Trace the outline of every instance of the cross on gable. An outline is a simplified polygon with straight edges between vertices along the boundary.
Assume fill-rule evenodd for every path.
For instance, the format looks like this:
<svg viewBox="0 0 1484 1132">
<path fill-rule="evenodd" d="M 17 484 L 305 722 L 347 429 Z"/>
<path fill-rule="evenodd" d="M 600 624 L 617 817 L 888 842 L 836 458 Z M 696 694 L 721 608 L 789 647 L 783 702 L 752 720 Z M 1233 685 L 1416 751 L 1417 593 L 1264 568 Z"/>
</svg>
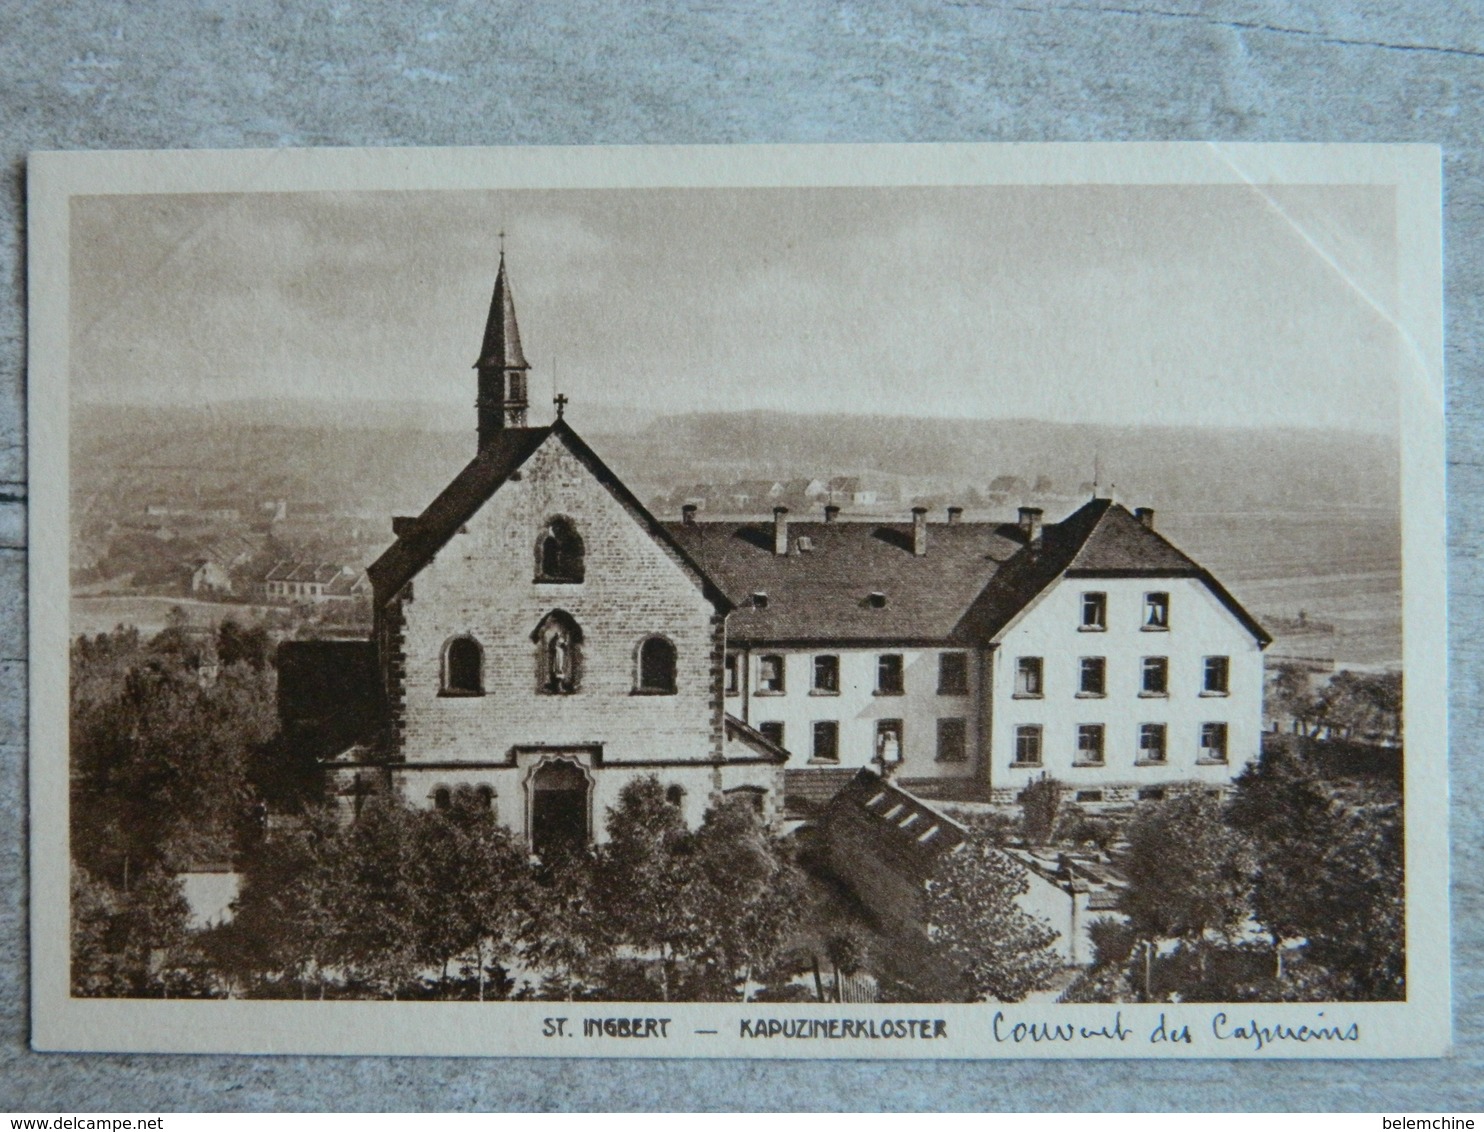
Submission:
<svg viewBox="0 0 1484 1132">
<path fill-rule="evenodd" d="M 563 419 L 565 408 L 569 401 L 565 394 L 558 394 L 553 400 L 556 410 L 558 420 Z"/>
</svg>

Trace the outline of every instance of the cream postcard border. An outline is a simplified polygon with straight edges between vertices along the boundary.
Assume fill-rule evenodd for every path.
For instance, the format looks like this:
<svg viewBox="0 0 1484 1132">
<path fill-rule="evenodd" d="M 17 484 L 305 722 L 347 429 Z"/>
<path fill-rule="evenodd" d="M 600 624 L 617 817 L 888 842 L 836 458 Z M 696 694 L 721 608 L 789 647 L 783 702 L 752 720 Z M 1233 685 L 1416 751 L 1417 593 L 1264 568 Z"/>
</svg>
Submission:
<svg viewBox="0 0 1484 1132">
<path fill-rule="evenodd" d="M 174 151 L 32 154 L 28 170 L 30 749 L 32 1045 L 39 1050 L 431 1055 L 842 1058 L 1134 1057 L 1353 1058 L 1441 1056 L 1451 1044 L 1448 852 L 1446 601 L 1440 154 L 1433 146 L 1158 143 L 1072 144 Z M 1055 184 L 1244 184 L 1316 183 L 1394 185 L 1397 203 L 1399 298 L 1395 320 L 1403 342 L 1401 416 L 1406 707 L 1405 822 L 1408 1002 L 1381 1004 L 946 1005 L 284 1002 L 74 999 L 69 994 L 68 734 L 69 200 L 73 195 L 555 188 Z M 667 1018 L 663 1039 L 582 1036 L 581 1019 Z M 1304 1043 L 1242 1035 L 1274 1025 L 1355 1028 L 1356 1040 Z M 813 1039 L 747 1036 L 759 1020 L 824 1019 Z M 831 1020 L 872 1021 L 874 1037 L 846 1036 Z M 922 1041 L 910 1020 L 942 1021 L 945 1036 Z M 1039 1027 L 1071 1027 L 1067 1041 Z M 1186 1027 L 1190 1042 L 1168 1041 Z"/>
</svg>

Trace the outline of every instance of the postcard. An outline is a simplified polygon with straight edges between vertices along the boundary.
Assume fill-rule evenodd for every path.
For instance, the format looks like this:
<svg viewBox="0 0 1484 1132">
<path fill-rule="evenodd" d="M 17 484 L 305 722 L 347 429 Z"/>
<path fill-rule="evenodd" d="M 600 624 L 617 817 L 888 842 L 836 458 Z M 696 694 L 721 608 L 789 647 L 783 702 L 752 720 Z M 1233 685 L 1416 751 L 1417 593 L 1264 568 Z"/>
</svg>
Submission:
<svg viewBox="0 0 1484 1132">
<path fill-rule="evenodd" d="M 910 1058 L 1366 1058 L 1442 1056 L 1450 1036 L 1440 156 L 1425 146 L 1135 144 L 215 151 L 33 154 L 29 171 L 32 1044 L 39 1050 L 607 1057 Z"/>
</svg>

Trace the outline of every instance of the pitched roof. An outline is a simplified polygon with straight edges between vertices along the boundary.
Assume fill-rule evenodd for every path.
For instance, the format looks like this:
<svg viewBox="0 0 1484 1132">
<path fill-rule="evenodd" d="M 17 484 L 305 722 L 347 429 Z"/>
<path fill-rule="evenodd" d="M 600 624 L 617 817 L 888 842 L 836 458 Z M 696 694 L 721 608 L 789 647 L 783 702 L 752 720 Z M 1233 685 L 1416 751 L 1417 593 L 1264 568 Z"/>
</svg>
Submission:
<svg viewBox="0 0 1484 1132">
<path fill-rule="evenodd" d="M 506 272 L 504 256 L 502 251 L 480 354 L 474 368 L 529 369 L 522 350 L 512 296 Z"/>
<path fill-rule="evenodd" d="M 954 640 L 966 642 L 991 640 L 1060 575 L 1184 577 L 1200 578 L 1260 642 L 1269 636 L 1209 573 L 1120 505 L 1095 498 L 1058 523 L 1044 526 L 1041 538 L 1030 547 L 1018 525 L 968 522 L 929 525 L 926 555 L 913 555 L 911 523 L 840 522 L 789 522 L 790 553 L 775 555 L 772 523 L 697 521 L 669 525 L 672 535 L 716 579 L 737 606 L 727 624 L 732 640 L 757 642 Z"/>
<path fill-rule="evenodd" d="M 964 613 L 1003 562 L 1020 550 L 1020 541 L 989 532 L 980 524 L 933 525 L 926 556 L 913 555 L 911 523 L 837 522 L 789 522 L 790 554 L 774 555 L 772 522 L 699 522 L 670 524 L 671 535 L 714 577 L 736 606 L 728 621 L 728 635 L 737 640 L 882 639 L 940 639 L 950 637 Z M 884 606 L 872 604 L 871 593 L 883 594 Z M 753 600 L 756 593 L 766 594 L 765 605 Z M 812 550 L 797 549 L 804 538 Z"/>
<path fill-rule="evenodd" d="M 704 594 L 723 612 L 732 607 L 724 590 L 598 457 L 563 418 L 546 427 L 502 429 L 368 569 L 378 603 L 391 597 L 419 572 L 449 540 L 539 448 L 551 436 L 556 435 L 655 539 L 675 553 L 682 565 L 700 585 Z"/>
<path fill-rule="evenodd" d="M 746 722 L 728 712 L 724 717 L 725 732 L 728 739 L 736 739 L 756 749 L 766 758 L 781 765 L 789 759 L 789 752 Z"/>
<path fill-rule="evenodd" d="M 272 566 L 265 577 L 265 581 L 282 581 L 326 584 L 348 573 L 353 574 L 348 568 L 334 563 L 303 562 L 292 560 L 280 560 Z"/>
</svg>

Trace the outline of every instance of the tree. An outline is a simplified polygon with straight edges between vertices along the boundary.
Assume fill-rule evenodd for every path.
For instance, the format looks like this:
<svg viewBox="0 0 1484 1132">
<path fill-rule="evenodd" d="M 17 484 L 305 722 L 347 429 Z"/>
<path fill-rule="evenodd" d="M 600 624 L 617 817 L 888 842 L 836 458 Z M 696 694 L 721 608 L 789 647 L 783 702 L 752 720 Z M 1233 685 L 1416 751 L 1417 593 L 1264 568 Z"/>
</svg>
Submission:
<svg viewBox="0 0 1484 1132">
<path fill-rule="evenodd" d="M 529 904 L 520 931 L 520 953 L 529 965 L 556 972 L 561 997 L 571 1002 L 579 982 L 589 977 L 613 952 L 613 939 L 606 913 L 607 901 L 601 898 L 596 863 L 585 847 L 575 846 L 549 854 L 534 875 L 534 885 L 529 894 Z"/>
<path fill-rule="evenodd" d="M 1346 998 L 1389 999 L 1402 997 L 1404 989 L 1404 907 L 1401 811 L 1397 804 L 1349 805 L 1291 749 L 1273 746 L 1266 748 L 1260 761 L 1239 776 L 1227 816 L 1232 825 L 1252 839 L 1257 865 L 1252 904 L 1257 919 L 1271 935 L 1278 955 L 1285 940 L 1304 940 L 1303 956 L 1330 972 L 1323 993 Z"/>
<path fill-rule="evenodd" d="M 276 731 L 271 675 L 240 665 L 210 686 L 203 686 L 192 669 L 189 640 L 176 625 L 142 646 L 136 634 L 122 632 L 74 645 L 71 726 L 73 855 L 97 877 L 128 890 L 131 876 L 159 861 L 176 870 L 197 862 L 229 860 L 234 854 L 242 821 L 253 801 L 246 771 L 252 752 Z"/>
<path fill-rule="evenodd" d="M 1024 869 L 986 840 L 973 837 L 957 851 L 943 856 L 927 886 L 924 922 L 930 941 L 961 974 L 974 999 L 1017 1002 L 1033 991 L 1046 988 L 1063 963 L 1051 947 L 1058 934 L 1045 921 L 1025 913 L 1015 901 L 1030 889 Z"/>
<path fill-rule="evenodd" d="M 129 892 L 120 892 L 74 866 L 71 880 L 72 922 L 71 983 L 73 993 L 85 997 L 163 997 L 177 992 L 193 993 L 190 970 L 192 963 L 188 925 L 189 911 L 178 880 L 155 866 L 137 875 Z"/>
<path fill-rule="evenodd" d="M 1402 675 L 1396 672 L 1369 674 L 1344 670 L 1334 675 L 1317 696 L 1318 714 L 1328 728 L 1342 736 L 1359 738 L 1382 737 L 1395 740 L 1400 737 L 1402 705 Z"/>
<path fill-rule="evenodd" d="M 730 797 L 708 810 L 695 837 L 694 858 L 699 872 L 695 905 L 698 933 L 702 938 L 701 951 L 719 967 L 729 987 L 740 981 L 743 1000 L 756 973 L 774 966 L 796 928 L 805 896 L 803 876 L 747 798 Z"/>
<path fill-rule="evenodd" d="M 261 671 L 272 663 L 272 642 L 265 628 L 260 625 L 247 629 L 232 618 L 227 618 L 218 625 L 216 643 L 219 662 L 224 668 L 239 663 L 245 664 L 257 671 Z"/>
<path fill-rule="evenodd" d="M 1209 932 L 1230 939 L 1247 919 L 1255 862 L 1248 840 L 1224 822 L 1220 799 L 1193 791 L 1144 808 L 1129 825 L 1126 835 L 1129 845 L 1123 864 L 1129 885 L 1120 897 L 1120 907 L 1151 955 L 1155 941 L 1168 938 L 1184 941 L 1198 954 L 1204 972 L 1206 938 Z"/>
<path fill-rule="evenodd" d="M 425 923 L 428 882 L 420 849 L 418 816 L 398 799 L 375 795 L 364 805 L 358 820 L 336 841 L 328 875 L 339 914 L 333 920 L 328 952 L 334 964 L 344 969 L 350 981 L 362 983 L 381 995 L 395 999 L 414 977 L 426 958 L 425 939 L 420 929 Z"/>
<path fill-rule="evenodd" d="M 1314 737 L 1323 731 L 1329 705 L 1314 685 L 1313 673 L 1302 665 L 1283 661 L 1271 669 L 1265 693 L 1265 708 L 1268 715 L 1275 719 L 1291 719 L 1305 736 Z"/>
<path fill-rule="evenodd" d="M 1268 745 L 1257 764 L 1248 766 L 1237 779 L 1226 817 L 1234 827 L 1250 837 L 1255 851 L 1256 874 L 1253 891 L 1253 909 L 1258 920 L 1267 928 L 1280 952 L 1283 940 L 1303 937 L 1324 881 L 1319 865 L 1329 854 L 1338 834 L 1331 793 L 1316 773 L 1289 748 Z"/>
<path fill-rule="evenodd" d="M 629 782 L 620 793 L 619 805 L 609 811 L 607 825 L 609 840 L 598 852 L 599 891 L 604 895 L 607 915 L 618 941 L 659 956 L 662 999 L 668 1002 L 676 960 L 698 949 L 705 939 L 696 890 L 700 875 L 695 857 L 695 841 L 678 807 L 669 802 L 657 778 L 649 776 Z"/>
<path fill-rule="evenodd" d="M 489 966 L 510 950 L 519 934 L 521 919 L 528 905 L 529 867 L 510 834 L 471 790 L 464 788 L 455 793 L 449 812 L 431 810 L 417 812 L 419 862 L 418 875 L 426 889 L 417 905 L 422 953 L 441 968 L 440 991 L 447 998 L 449 963 L 458 958 L 472 958 L 478 1001 L 484 1001 Z"/>
<path fill-rule="evenodd" d="M 335 814 L 327 807 L 308 810 L 298 828 L 284 831 L 263 843 L 246 861 L 232 920 L 211 934 L 211 948 L 224 979 L 249 990 L 265 981 L 269 990 L 289 979 L 303 997 L 313 988 L 322 999 L 329 983 L 329 970 L 339 956 L 334 945 L 342 929 L 343 907 L 334 874 L 342 836 Z"/>
<path fill-rule="evenodd" d="M 1017 799 L 1022 808 L 1022 826 L 1027 841 L 1035 846 L 1048 843 L 1056 829 L 1063 791 L 1062 783 L 1042 773 L 1022 790 Z"/>
</svg>

